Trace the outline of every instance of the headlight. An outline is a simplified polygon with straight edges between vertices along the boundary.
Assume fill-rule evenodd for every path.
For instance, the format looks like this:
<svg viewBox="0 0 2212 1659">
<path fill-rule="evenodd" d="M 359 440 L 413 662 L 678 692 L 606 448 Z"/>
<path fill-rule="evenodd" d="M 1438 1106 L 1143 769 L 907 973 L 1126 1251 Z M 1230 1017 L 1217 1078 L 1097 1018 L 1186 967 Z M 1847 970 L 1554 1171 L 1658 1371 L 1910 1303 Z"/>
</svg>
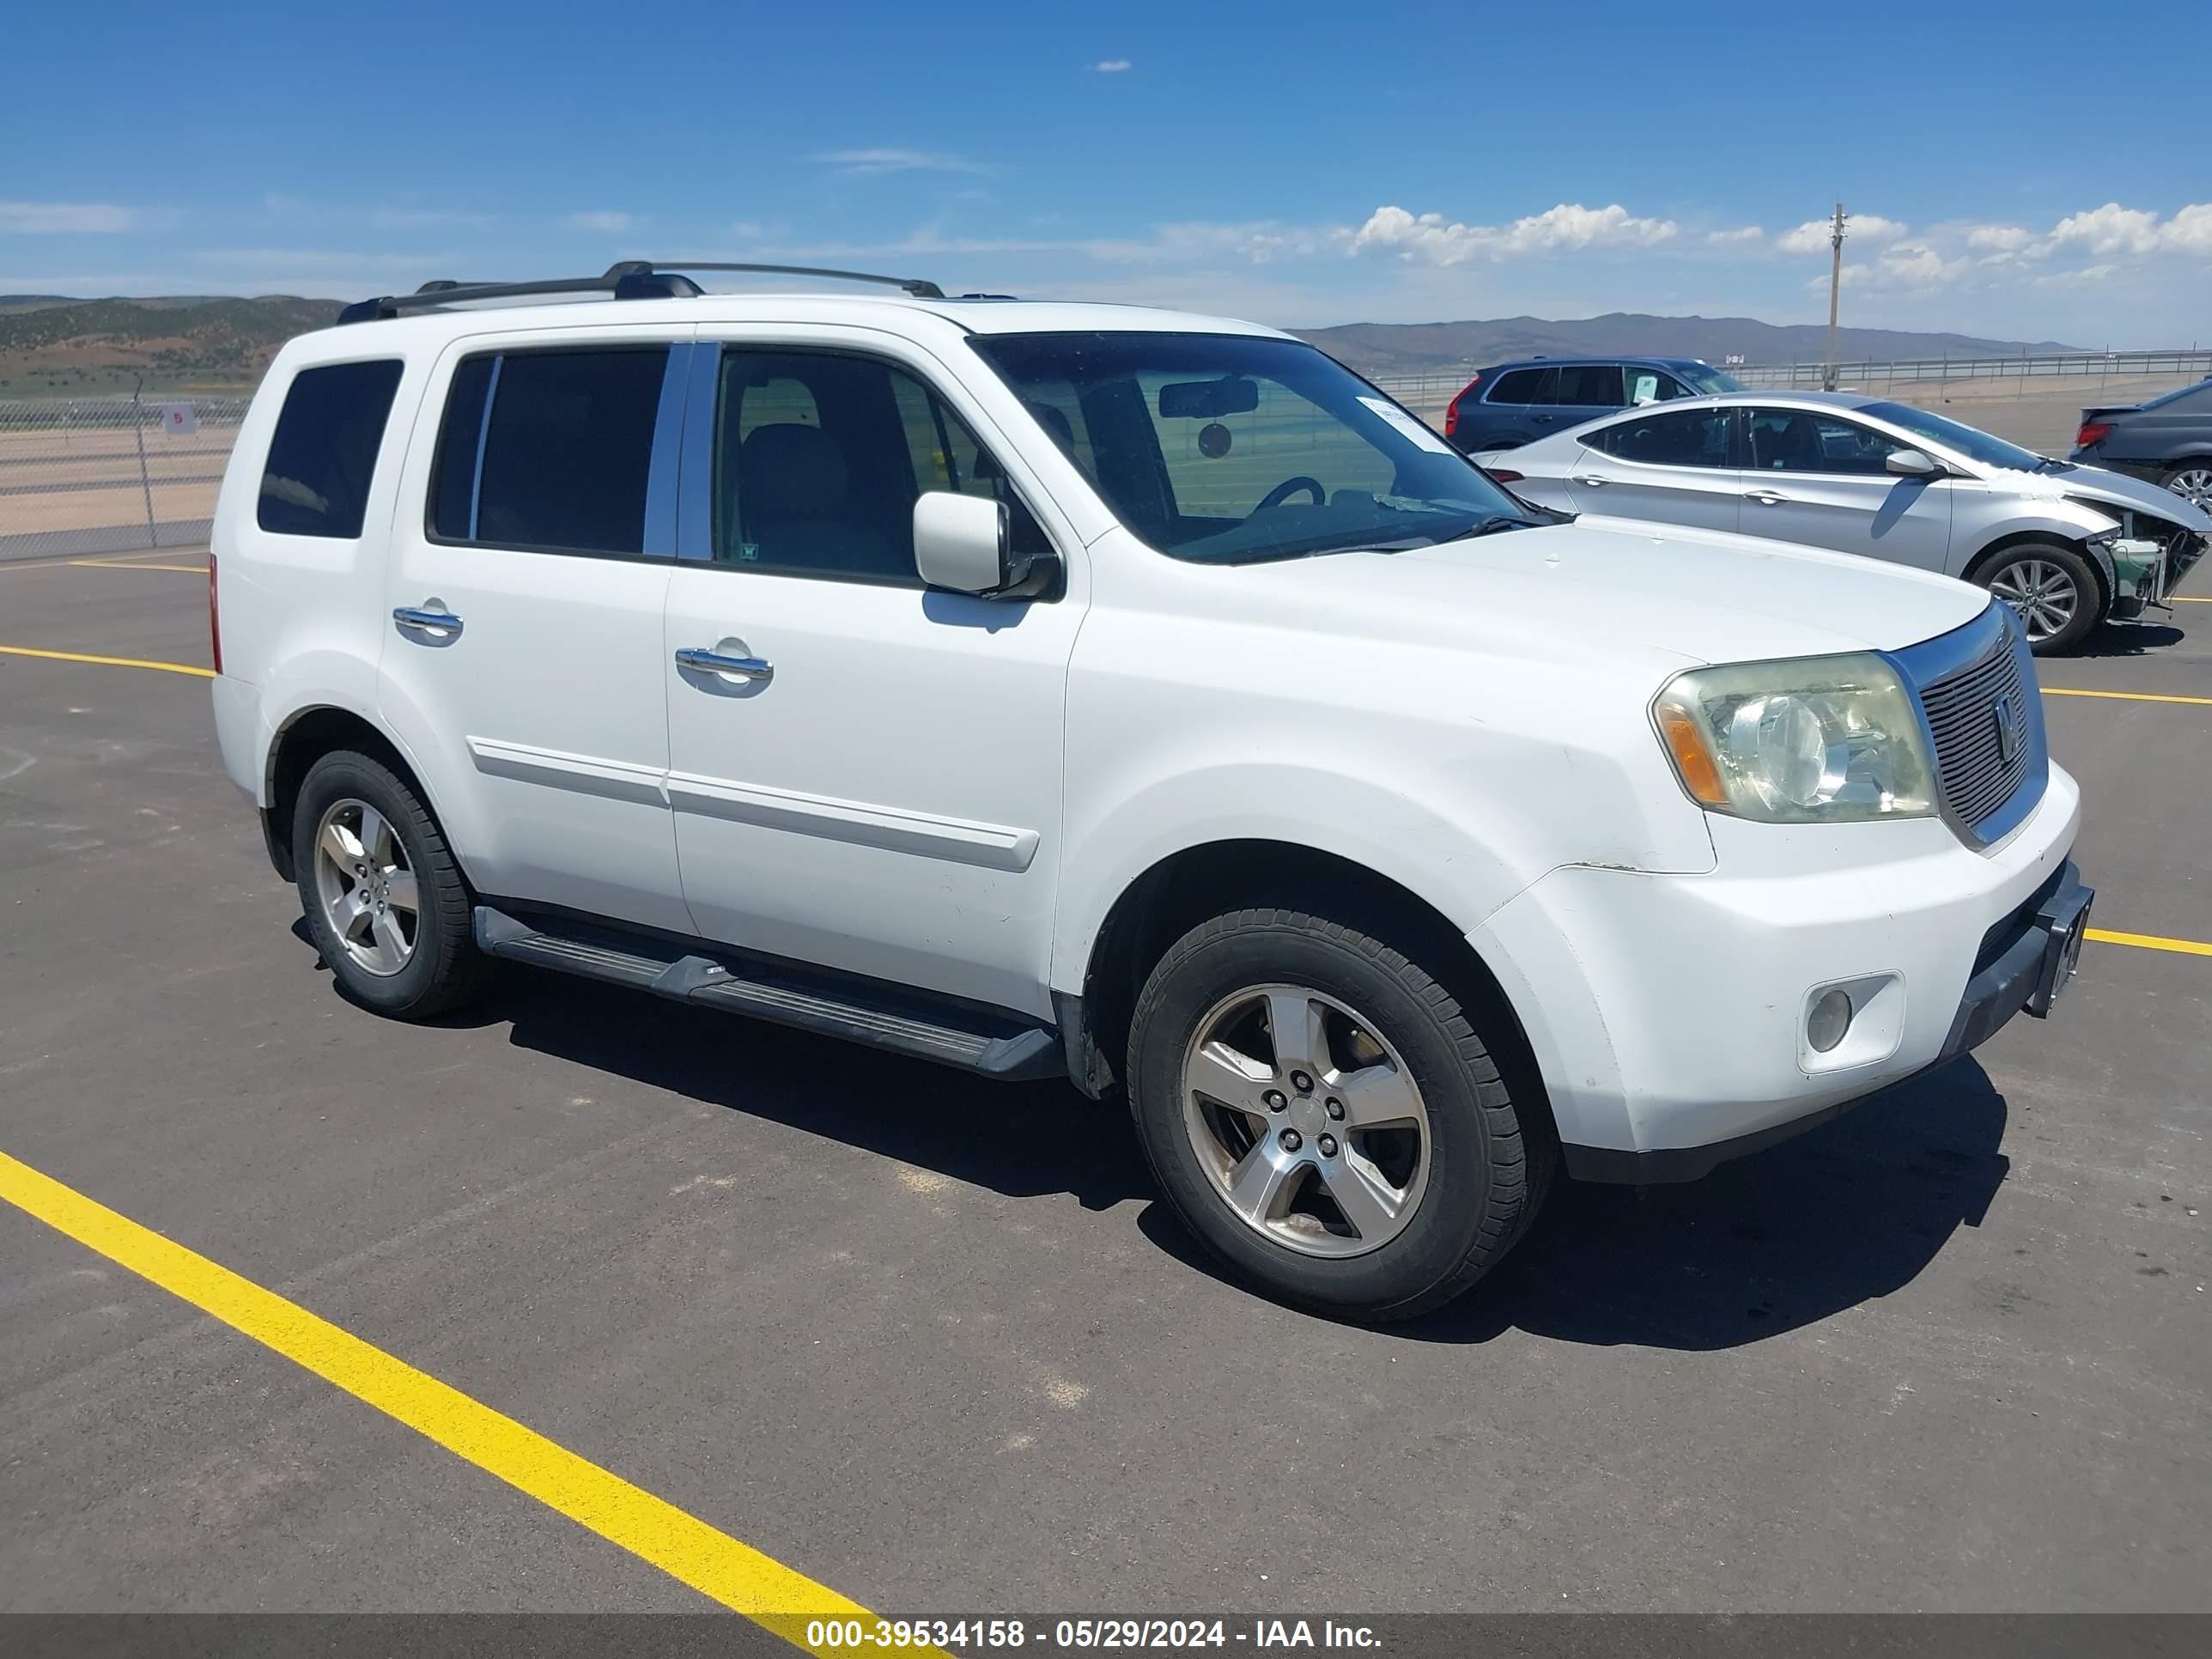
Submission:
<svg viewBox="0 0 2212 1659">
<path fill-rule="evenodd" d="M 1915 702 L 1894 670 L 1880 656 L 1869 653 L 1711 667 L 1682 673 L 1668 684 L 1653 704 L 1654 722 L 1686 792 L 1706 808 L 1766 823 L 1832 823 L 1933 814 L 1932 765 Z"/>
</svg>

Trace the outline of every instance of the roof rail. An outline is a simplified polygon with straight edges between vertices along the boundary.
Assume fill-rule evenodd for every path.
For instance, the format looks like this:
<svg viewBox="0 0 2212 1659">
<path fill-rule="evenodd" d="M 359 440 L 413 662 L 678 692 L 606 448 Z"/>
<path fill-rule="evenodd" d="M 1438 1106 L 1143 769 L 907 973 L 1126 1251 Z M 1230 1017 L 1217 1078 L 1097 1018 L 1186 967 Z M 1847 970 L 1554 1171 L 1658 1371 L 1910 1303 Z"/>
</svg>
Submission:
<svg viewBox="0 0 2212 1659">
<path fill-rule="evenodd" d="M 623 299 L 696 296 L 704 290 L 679 276 L 660 276 L 629 267 L 618 266 L 603 276 L 566 278 L 501 283 L 459 283 L 445 280 L 429 282 L 411 295 L 381 296 L 345 306 L 336 319 L 339 325 L 395 318 L 409 312 L 424 310 L 459 302 L 565 294 L 602 293 Z"/>
<path fill-rule="evenodd" d="M 894 286 L 917 298 L 945 299 L 942 289 L 933 282 L 837 269 L 769 264 L 694 261 L 628 261 L 610 268 L 609 276 L 629 273 L 659 274 L 694 271 L 714 271 L 811 276 Z"/>
<path fill-rule="evenodd" d="M 443 278 L 425 283 L 412 295 L 380 296 L 344 306 L 336 320 L 339 325 L 393 319 L 406 313 L 467 301 L 566 294 L 605 293 L 618 300 L 699 296 L 704 290 L 682 273 L 688 270 L 805 276 L 894 286 L 917 298 L 944 299 L 940 287 L 929 281 L 824 268 L 748 263 L 622 261 L 611 266 L 601 276 L 547 279 L 519 283 L 459 283 Z"/>
</svg>

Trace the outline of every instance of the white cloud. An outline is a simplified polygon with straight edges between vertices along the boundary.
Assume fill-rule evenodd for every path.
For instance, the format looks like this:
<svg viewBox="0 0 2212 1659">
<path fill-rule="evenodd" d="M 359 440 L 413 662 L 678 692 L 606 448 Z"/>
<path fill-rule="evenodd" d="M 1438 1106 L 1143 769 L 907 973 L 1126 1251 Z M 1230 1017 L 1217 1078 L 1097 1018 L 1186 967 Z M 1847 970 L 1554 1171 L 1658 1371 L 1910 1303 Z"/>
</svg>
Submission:
<svg viewBox="0 0 2212 1659">
<path fill-rule="evenodd" d="M 979 165 L 957 155 L 889 147 L 878 147 L 838 150 L 818 154 L 810 158 L 817 163 L 834 167 L 842 173 L 853 176 L 876 176 L 909 172 L 939 172 L 975 174 L 985 170 Z"/>
<path fill-rule="evenodd" d="M 576 231 L 617 235 L 630 229 L 638 222 L 633 215 L 623 211 L 603 210 L 578 212 L 568 215 L 562 222 L 565 228 Z"/>
<path fill-rule="evenodd" d="M 1414 215 L 1395 205 L 1381 206 L 1344 242 L 1347 252 L 1354 254 L 1373 248 L 1392 252 L 1410 262 L 1449 266 L 1478 258 L 1495 259 L 1534 254 L 1577 251 L 1594 246 L 1650 246 L 1672 240 L 1680 228 L 1673 221 L 1632 216 L 1619 204 L 1592 210 L 1578 204 L 1560 204 L 1540 214 L 1526 216 L 1502 228 L 1447 222 L 1440 213 Z"/>
<path fill-rule="evenodd" d="M 1846 243 L 1875 245 L 1898 240 L 1908 234 L 1909 225 L 1878 215 L 1850 214 L 1846 222 Z M 1775 246 L 1786 254 L 1803 254 L 1828 251 L 1832 230 L 1832 219 L 1810 220 L 1777 237 Z"/>
<path fill-rule="evenodd" d="M 2185 205 L 2160 228 L 2161 240 L 2168 248 L 2191 252 L 2212 252 L 2212 202 Z"/>
<path fill-rule="evenodd" d="M 1967 247 L 1978 252 L 1999 253 L 2016 253 L 2027 247 L 2033 239 L 2032 233 L 2019 225 L 1977 225 L 1969 230 L 1966 238 Z"/>
<path fill-rule="evenodd" d="M 2051 241 L 2061 245 L 2080 243 L 2096 254 L 2120 252 L 2146 253 L 2156 251 L 2160 240 L 2157 215 L 2149 211 L 2124 208 L 2114 202 L 2098 208 L 2070 215 L 2059 222 L 2051 234 Z"/>
<path fill-rule="evenodd" d="M 1708 245 L 1724 247 L 1741 247 L 1760 243 L 1765 240 L 1765 233 L 1762 227 L 1753 225 L 1730 229 L 1717 230 L 1708 233 L 1705 239 Z"/>
<path fill-rule="evenodd" d="M 1101 60 L 1094 65 L 1094 72 L 1101 74 L 1118 74 L 1128 71 L 1133 66 L 1131 61 L 1126 58 Z"/>
<path fill-rule="evenodd" d="M 116 234 L 131 231 L 140 223 L 140 216 L 135 209 L 108 204 L 79 204 L 0 202 L 0 234 Z"/>
</svg>

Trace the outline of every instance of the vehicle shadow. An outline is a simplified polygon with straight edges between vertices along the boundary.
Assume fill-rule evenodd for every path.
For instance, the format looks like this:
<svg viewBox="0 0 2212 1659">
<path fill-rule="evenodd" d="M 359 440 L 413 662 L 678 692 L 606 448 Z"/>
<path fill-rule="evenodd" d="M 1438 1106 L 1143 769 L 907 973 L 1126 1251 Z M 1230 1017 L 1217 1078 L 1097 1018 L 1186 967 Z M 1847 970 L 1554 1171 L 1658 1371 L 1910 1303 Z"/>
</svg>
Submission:
<svg viewBox="0 0 2212 1659">
<path fill-rule="evenodd" d="M 750 1019 L 731 1017 L 550 974 L 515 969 L 506 975 L 501 991 L 464 1023 L 507 1021 L 512 1043 L 575 1064 L 805 1131 L 1012 1197 L 1068 1193 L 1092 1211 L 1158 1194 L 1124 1110 L 1092 1103 L 1064 1082 L 1006 1084 Z"/>
<path fill-rule="evenodd" d="M 1397 1340 L 1480 1344 L 1513 1328 L 1571 1342 L 1711 1351 L 1748 1343 L 1820 1320 L 1911 1283 L 1960 1226 L 1977 1226 L 2010 1168 L 2001 1151 L 2007 1103 L 1971 1056 L 1888 1090 L 1819 1128 L 1686 1185 L 1635 1189 L 1559 1181 L 1535 1228 L 1494 1274 L 1439 1313 L 1387 1329 Z M 1146 1200 L 1137 1224 L 1152 1243 L 1195 1271 L 1228 1278 L 1160 1198 L 1123 1109 L 1088 1101 L 1064 1083 L 1005 1085 L 750 1020 L 728 1018 L 544 973 L 516 972 L 479 1018 L 507 1023 L 514 1044 L 693 1099 L 769 1120 L 1014 1198 L 1067 1193 L 1092 1211 Z"/>
<path fill-rule="evenodd" d="M 1530 1235 L 1496 1272 L 1456 1304 L 1396 1330 L 1420 1341 L 1482 1342 L 1513 1328 L 1568 1341 L 1704 1351 L 1739 1346 L 1816 1322 L 1911 1283 L 1960 1226 L 1978 1227 L 2010 1167 L 1999 1148 L 2008 1115 L 2006 1103 L 1977 1061 L 1967 1057 L 1898 1085 L 1802 1136 L 1717 1170 L 1699 1182 L 1638 1189 L 1561 1182 Z"/>
<path fill-rule="evenodd" d="M 2093 630 L 2070 654 L 2078 659 L 2088 659 L 2140 656 L 2178 645 L 2187 638 L 2186 629 L 2170 623 L 2136 621 L 2124 623 L 2108 623 Z"/>
</svg>

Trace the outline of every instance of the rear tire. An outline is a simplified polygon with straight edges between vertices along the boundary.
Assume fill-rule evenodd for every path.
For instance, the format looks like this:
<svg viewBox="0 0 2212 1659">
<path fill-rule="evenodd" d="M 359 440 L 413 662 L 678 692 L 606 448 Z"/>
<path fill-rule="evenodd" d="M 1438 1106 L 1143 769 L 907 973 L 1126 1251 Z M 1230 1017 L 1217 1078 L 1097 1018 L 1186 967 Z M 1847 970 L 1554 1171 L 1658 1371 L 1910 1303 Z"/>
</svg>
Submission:
<svg viewBox="0 0 2212 1659">
<path fill-rule="evenodd" d="M 2096 571 L 2079 552 L 2057 542 L 2037 542 L 2009 546 L 1976 572 L 1976 581 L 2011 606 L 2021 621 L 2035 655 L 2061 655 L 2075 650 L 2101 622 L 2107 603 Z"/>
<path fill-rule="evenodd" d="M 292 823 L 292 853 L 306 922 L 317 949 L 347 996 L 374 1012 L 401 1019 L 421 1021 L 453 1010 L 480 996 L 489 982 L 490 964 L 473 945 L 471 896 L 434 818 L 413 787 L 380 760 L 353 750 L 326 753 L 307 771 L 295 799 Z"/>
<path fill-rule="evenodd" d="M 1467 1006 L 1419 963 L 1371 934 L 1292 909 L 1256 908 L 1215 917 L 1183 935 L 1153 967 L 1133 1011 L 1127 1073 L 1138 1133 L 1170 1201 L 1200 1241 L 1238 1273 L 1282 1300 L 1330 1316 L 1377 1322 L 1413 1317 L 1455 1297 L 1499 1261 L 1527 1229 L 1547 1187 L 1554 1156 L 1546 1122 L 1523 1120 Z"/>
<path fill-rule="evenodd" d="M 2212 461 L 2199 458 L 2182 462 L 2169 469 L 2162 480 L 2164 488 L 2188 501 L 2201 511 L 2212 514 Z"/>
</svg>

